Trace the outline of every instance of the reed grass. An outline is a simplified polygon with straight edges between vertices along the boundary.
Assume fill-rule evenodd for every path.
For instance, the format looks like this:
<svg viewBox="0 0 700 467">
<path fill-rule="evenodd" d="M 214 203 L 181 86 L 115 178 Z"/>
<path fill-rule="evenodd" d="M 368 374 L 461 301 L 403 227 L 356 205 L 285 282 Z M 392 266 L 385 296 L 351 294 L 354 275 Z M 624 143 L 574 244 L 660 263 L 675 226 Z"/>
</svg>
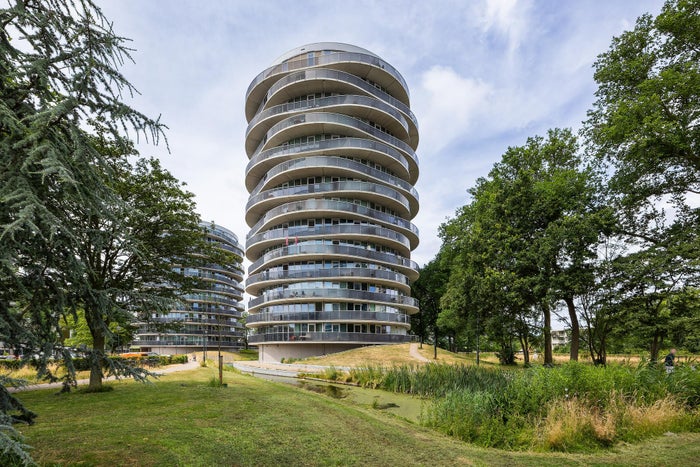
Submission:
<svg viewBox="0 0 700 467">
<path fill-rule="evenodd" d="M 599 367 L 573 362 L 555 368 L 535 367 L 524 370 L 508 370 L 461 365 L 430 364 L 387 367 L 369 366 L 352 369 L 348 378 L 362 386 L 433 399 L 422 419 L 423 424 L 460 439 L 485 446 L 515 449 L 530 449 L 575 451 L 605 448 L 619 441 L 637 441 L 669 431 L 695 431 L 700 429 L 698 406 L 700 399 L 700 372 L 689 366 L 679 367 L 669 376 L 663 368 L 641 364 L 636 367 L 625 365 Z"/>
</svg>

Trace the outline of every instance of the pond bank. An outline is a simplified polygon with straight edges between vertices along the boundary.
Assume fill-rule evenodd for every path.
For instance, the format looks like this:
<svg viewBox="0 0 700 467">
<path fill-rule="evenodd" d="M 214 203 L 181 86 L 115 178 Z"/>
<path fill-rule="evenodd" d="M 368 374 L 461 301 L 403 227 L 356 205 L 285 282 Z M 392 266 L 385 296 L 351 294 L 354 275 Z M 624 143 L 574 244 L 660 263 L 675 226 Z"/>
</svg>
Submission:
<svg viewBox="0 0 700 467">
<path fill-rule="evenodd" d="M 371 408 L 389 413 L 415 423 L 419 423 L 424 407 L 429 401 L 405 394 L 389 392 L 384 390 L 363 388 L 353 385 L 335 383 L 309 378 L 299 377 L 300 373 L 318 373 L 330 367 L 313 365 L 279 364 L 261 364 L 257 362 L 235 362 L 232 366 L 240 371 L 262 379 L 290 385 L 347 402 L 351 404 Z M 343 367 L 334 367 L 340 370 L 348 371 Z M 249 365 L 255 363 L 259 365 Z"/>
</svg>

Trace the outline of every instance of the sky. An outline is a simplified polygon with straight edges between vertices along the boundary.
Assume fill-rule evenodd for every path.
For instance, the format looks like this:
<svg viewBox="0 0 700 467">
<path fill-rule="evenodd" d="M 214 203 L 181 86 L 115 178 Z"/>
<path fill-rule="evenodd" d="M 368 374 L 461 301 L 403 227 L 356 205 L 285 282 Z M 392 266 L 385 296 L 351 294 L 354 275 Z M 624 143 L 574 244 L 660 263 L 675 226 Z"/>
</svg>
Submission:
<svg viewBox="0 0 700 467">
<path fill-rule="evenodd" d="M 245 129 L 244 96 L 250 81 L 287 50 L 312 42 L 347 42 L 370 50 L 394 66 L 405 77 L 411 92 L 411 107 L 419 121 L 420 143 L 419 213 L 413 221 L 420 230 L 420 244 L 411 257 L 421 266 L 431 260 L 440 248 L 439 226 L 468 201 L 466 190 L 489 171 L 509 146 L 523 145 L 528 137 L 545 134 L 548 128 L 569 127 L 578 130 L 594 100 L 593 64 L 597 55 L 608 49 L 612 37 L 632 28 L 637 17 L 646 12 L 659 14 L 662 0 L 583 0 L 365 1 L 344 0 L 244 1 L 102 0 L 98 3 L 118 34 L 131 39 L 134 63 L 128 63 L 121 69 L 140 93 L 127 100 L 133 107 L 167 124 L 168 147 L 138 144 L 142 155 L 156 157 L 195 194 L 199 211 L 204 221 L 213 221 L 235 232 L 243 244 L 248 230 L 243 214 L 248 195 L 243 182 L 248 160 L 244 150 Z"/>
</svg>

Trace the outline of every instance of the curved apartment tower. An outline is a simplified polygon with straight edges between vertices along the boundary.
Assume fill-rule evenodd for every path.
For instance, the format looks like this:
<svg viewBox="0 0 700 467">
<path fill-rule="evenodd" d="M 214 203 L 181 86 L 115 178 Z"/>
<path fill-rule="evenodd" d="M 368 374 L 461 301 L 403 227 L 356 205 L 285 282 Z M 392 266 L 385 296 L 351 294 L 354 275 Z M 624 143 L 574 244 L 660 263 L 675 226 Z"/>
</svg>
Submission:
<svg viewBox="0 0 700 467">
<path fill-rule="evenodd" d="M 418 312 L 417 301 L 410 297 L 410 282 L 418 277 L 416 264 L 410 260 L 411 251 L 418 245 L 418 230 L 411 222 L 418 212 L 418 195 L 414 187 L 418 177 L 418 159 L 415 152 L 418 142 L 417 120 L 410 109 L 408 88 L 402 76 L 388 63 L 365 49 L 342 43 L 315 43 L 291 50 L 253 80 L 246 94 L 246 151 L 249 158 L 245 180 L 250 195 L 246 208 L 246 220 L 251 229 L 246 240 L 246 256 L 251 262 L 245 291 L 254 296 L 248 304 L 247 326 L 254 331 L 248 342 L 259 347 L 261 360 L 268 361 L 325 354 L 365 345 L 407 342 L 411 314 Z"/>
<path fill-rule="evenodd" d="M 151 351 L 161 354 L 177 354 L 221 348 L 228 351 L 244 347 L 245 330 L 241 321 L 244 308 L 242 304 L 243 292 L 241 285 L 243 278 L 243 270 L 239 261 L 231 264 L 208 264 L 196 267 L 179 266 L 174 269 L 185 275 L 199 277 L 206 286 L 183 297 L 182 306 L 172 310 L 166 314 L 156 314 L 151 317 L 151 323 L 141 323 L 133 345 L 139 347 L 140 351 Z M 213 223 L 201 223 L 206 230 L 206 241 L 215 243 L 217 247 L 234 253 L 242 259 L 243 251 L 235 234 L 229 230 Z M 174 327 L 159 326 L 162 324 L 177 324 Z"/>
</svg>

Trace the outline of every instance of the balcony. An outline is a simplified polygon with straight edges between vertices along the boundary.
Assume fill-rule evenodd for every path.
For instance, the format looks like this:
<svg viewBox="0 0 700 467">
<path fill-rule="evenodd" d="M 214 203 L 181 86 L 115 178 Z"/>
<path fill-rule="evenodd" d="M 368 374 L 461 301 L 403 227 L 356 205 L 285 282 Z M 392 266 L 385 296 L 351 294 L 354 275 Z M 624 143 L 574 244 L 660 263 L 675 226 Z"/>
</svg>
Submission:
<svg viewBox="0 0 700 467">
<path fill-rule="evenodd" d="M 415 203 L 417 203 L 419 195 L 415 187 L 403 179 L 357 161 L 337 156 L 313 156 L 304 158 L 288 160 L 275 166 L 268 171 L 265 178 L 259 182 L 249 195 L 253 196 L 263 191 L 264 186 L 274 186 L 271 181 L 278 175 L 285 175 L 286 180 L 294 177 L 290 174 L 296 171 L 303 171 L 308 168 L 315 169 L 322 168 L 326 170 L 330 168 L 346 169 L 343 171 L 337 171 L 337 173 L 347 172 L 354 174 L 361 174 L 377 181 L 402 190 L 408 196 L 415 198 Z"/>
<path fill-rule="evenodd" d="M 353 115 L 361 113 L 367 118 L 387 128 L 394 134 L 402 133 L 408 135 L 408 124 L 405 118 L 396 108 L 377 98 L 359 95 L 346 94 L 342 95 L 314 98 L 297 102 L 289 102 L 268 108 L 257 114 L 249 124 L 246 131 L 247 144 L 251 145 L 250 150 L 255 147 L 264 133 L 262 128 L 255 128 L 266 119 L 268 127 L 293 114 L 307 111 L 320 109 L 331 110 L 338 113 L 345 113 L 341 109 L 346 108 L 351 111 L 348 115 Z M 361 112 L 362 107 L 372 112 Z"/>
<path fill-rule="evenodd" d="M 394 209 L 395 211 L 402 210 L 405 217 L 411 217 L 410 205 L 408 199 L 402 194 L 393 188 L 378 183 L 359 181 L 338 181 L 332 182 L 317 183 L 284 188 L 271 189 L 250 197 L 246 205 L 246 211 L 265 209 L 265 201 L 273 200 L 279 205 L 279 198 L 289 198 L 294 197 L 299 198 L 321 196 L 354 197 L 359 199 L 366 198 Z"/>
<path fill-rule="evenodd" d="M 249 274 L 253 274 L 261 269 L 272 265 L 267 263 L 289 261 L 291 257 L 295 261 L 304 260 L 304 256 L 312 258 L 326 257 L 330 258 L 334 256 L 344 259 L 354 260 L 359 259 L 364 262 L 381 263 L 391 267 L 401 268 L 411 281 L 418 278 L 418 264 L 411 260 L 389 253 L 385 253 L 354 246 L 323 244 L 311 244 L 309 245 L 292 245 L 279 248 L 266 253 L 251 264 L 249 268 Z"/>
<path fill-rule="evenodd" d="M 417 227 L 409 221 L 397 216 L 351 202 L 325 199 L 307 199 L 283 204 L 269 210 L 251 229 L 247 238 L 257 235 L 264 225 L 273 223 L 278 224 L 282 222 L 282 218 L 291 219 L 301 217 L 294 213 L 305 211 L 314 211 L 317 216 L 342 218 L 340 217 L 355 218 L 354 214 L 373 221 L 395 230 L 400 230 L 411 239 L 412 248 L 417 247 L 419 231 Z"/>
<path fill-rule="evenodd" d="M 351 136 L 362 138 L 367 136 L 391 146 L 398 150 L 415 163 L 415 170 L 418 171 L 418 157 L 412 147 L 404 141 L 377 128 L 355 117 L 342 114 L 327 112 L 312 112 L 295 115 L 285 119 L 274 125 L 268 131 L 265 137 L 251 155 L 261 152 L 268 146 L 277 146 L 294 137 L 293 133 L 287 134 L 286 130 L 303 126 L 317 126 L 319 130 L 333 133 L 333 128 L 338 128 L 341 133 L 346 133 L 339 128 L 357 133 Z M 302 134 L 308 134 L 309 130 L 303 129 Z"/>
<path fill-rule="evenodd" d="M 285 333 L 278 333 L 256 334 L 248 337 L 249 344 L 274 343 L 327 343 L 334 342 L 372 344 L 382 344 L 411 342 L 414 338 L 410 335 L 391 334 L 352 333 L 351 332 L 306 332 L 298 335 Z"/>
<path fill-rule="evenodd" d="M 388 246 L 401 252 L 405 255 L 410 255 L 411 242 L 402 234 L 381 226 L 345 223 L 343 224 L 316 226 L 312 227 L 286 228 L 270 230 L 253 236 L 247 242 L 247 254 L 251 257 L 256 257 L 266 248 L 283 241 L 293 241 L 297 238 L 303 241 L 309 237 L 324 237 L 329 238 L 338 237 L 348 240 L 353 238 Z"/>
<path fill-rule="evenodd" d="M 248 311 L 253 314 L 256 308 L 280 302 L 307 302 L 327 301 L 331 300 L 336 301 L 340 300 L 345 301 L 382 304 L 387 304 L 408 309 L 411 314 L 418 313 L 418 301 L 413 297 L 402 295 L 397 295 L 378 292 L 371 292 L 362 290 L 333 288 L 309 288 L 307 289 L 277 291 L 265 293 L 261 296 L 251 299 L 248 303 Z"/>
<path fill-rule="evenodd" d="M 185 339 L 172 341 L 170 340 L 149 340 L 151 339 L 141 340 L 138 339 L 133 341 L 132 345 L 143 347 L 188 347 L 192 346 L 197 347 L 204 347 L 204 339 L 192 338 L 194 339 Z M 244 344 L 242 335 L 234 341 L 221 341 L 220 345 L 223 348 L 238 348 L 243 347 Z M 208 339 L 206 345 L 212 350 L 216 350 L 219 344 L 219 341 Z"/>
<path fill-rule="evenodd" d="M 373 323 L 402 324 L 408 326 L 410 325 L 410 316 L 402 313 L 395 313 L 355 311 L 321 311 L 317 312 L 300 312 L 278 313 L 262 313 L 249 315 L 246 319 L 246 325 L 256 324 L 279 323 L 306 322 L 312 321 L 319 322 Z"/>
<path fill-rule="evenodd" d="M 297 60 L 289 60 L 285 62 L 268 68 L 256 76 L 250 84 L 246 92 L 246 102 L 250 102 L 255 89 L 261 84 L 271 78 L 289 73 L 291 71 L 312 67 L 348 63 L 356 63 L 365 64 L 383 71 L 396 80 L 401 87 L 403 92 L 401 97 L 405 97 L 405 101 L 404 105 L 408 105 L 408 87 L 404 79 L 398 71 L 388 63 L 381 59 L 373 55 L 354 52 L 350 52 L 334 51 L 333 53 L 314 57 L 310 63 L 308 58 L 304 57 Z M 247 106 L 246 113 L 251 118 L 256 107 Z"/>
<path fill-rule="evenodd" d="M 251 286 L 258 284 L 261 286 L 266 283 L 284 282 L 315 279 L 342 278 L 363 278 L 370 279 L 379 283 L 382 282 L 397 283 L 403 285 L 406 291 L 410 290 L 408 277 L 402 274 L 388 270 L 364 268 L 359 267 L 339 268 L 325 268 L 319 267 L 318 269 L 277 271 L 271 272 L 267 271 L 249 276 L 247 284 L 251 294 L 256 294 L 255 288 L 251 290 Z"/>
<path fill-rule="evenodd" d="M 339 138 L 305 142 L 304 143 L 281 145 L 262 151 L 251 158 L 246 167 L 246 188 L 250 193 L 265 176 L 268 170 L 283 162 L 297 158 L 296 156 L 303 155 L 309 157 L 313 155 L 330 155 L 334 154 L 365 158 L 381 164 L 411 183 L 415 183 L 418 177 L 417 173 L 411 172 L 411 167 L 417 167 L 417 161 L 408 162 L 407 157 L 399 151 L 387 144 L 382 142 L 364 138 L 348 136 L 344 136 Z"/>
<path fill-rule="evenodd" d="M 266 106 L 270 109 L 270 104 L 276 105 L 293 93 L 288 90 L 298 83 L 315 88 L 312 81 L 334 83 L 336 88 L 343 86 L 344 94 L 353 94 L 359 91 L 383 101 L 400 111 L 412 124 L 411 134 L 417 134 L 418 122 L 410 107 L 403 102 L 357 76 L 342 70 L 330 68 L 313 68 L 290 73 L 276 81 L 270 86 L 255 113 L 259 114 L 263 112 Z M 284 88 L 286 92 L 280 93 Z M 251 116 L 250 121 L 255 117 Z"/>
</svg>

